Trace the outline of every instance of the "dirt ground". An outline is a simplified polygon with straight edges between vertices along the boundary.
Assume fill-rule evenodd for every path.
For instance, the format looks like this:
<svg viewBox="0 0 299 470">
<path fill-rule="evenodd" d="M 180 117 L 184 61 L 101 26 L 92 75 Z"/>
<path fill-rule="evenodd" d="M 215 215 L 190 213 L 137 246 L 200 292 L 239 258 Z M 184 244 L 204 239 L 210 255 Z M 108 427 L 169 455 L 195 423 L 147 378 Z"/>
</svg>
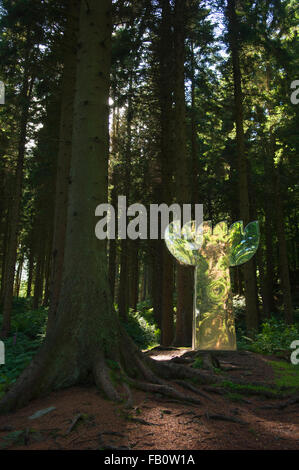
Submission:
<svg viewBox="0 0 299 470">
<path fill-rule="evenodd" d="M 262 396 L 244 395 L 242 400 L 234 400 L 226 394 L 216 393 L 202 386 L 198 387 L 206 396 L 198 396 L 174 384 L 181 392 L 196 396 L 201 400 L 201 405 L 193 405 L 182 403 L 155 394 L 149 394 L 133 390 L 134 406 L 128 410 L 122 405 L 110 402 L 94 387 L 76 387 L 55 392 L 44 398 L 36 400 L 16 412 L 0 416 L 0 447 L 11 449 L 59 449 L 80 450 L 95 449 L 175 450 L 299 450 L 299 403 L 286 406 L 283 410 L 269 406 L 278 405 L 280 401 Z M 272 367 L 268 364 L 269 358 L 252 353 L 238 352 L 226 354 L 219 360 L 226 378 L 238 377 L 246 380 L 250 383 L 273 384 L 274 377 Z M 183 350 L 153 351 L 154 359 L 163 360 L 183 354 Z M 29 419 L 35 412 L 54 406 L 52 411 L 36 419 Z"/>
</svg>

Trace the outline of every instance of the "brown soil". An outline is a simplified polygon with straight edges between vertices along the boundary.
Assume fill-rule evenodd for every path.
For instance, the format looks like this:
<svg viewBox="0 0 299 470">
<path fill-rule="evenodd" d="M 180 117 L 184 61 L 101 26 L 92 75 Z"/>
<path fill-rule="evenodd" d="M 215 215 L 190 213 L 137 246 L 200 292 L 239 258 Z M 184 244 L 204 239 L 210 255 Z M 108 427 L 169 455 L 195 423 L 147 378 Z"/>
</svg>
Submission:
<svg viewBox="0 0 299 470">
<path fill-rule="evenodd" d="M 124 405 L 116 404 L 107 400 L 93 387 L 74 387 L 69 389 L 54 392 L 44 398 L 33 401 L 27 406 L 13 413 L 0 416 L 0 445 L 8 442 L 4 437 L 15 431 L 24 431 L 20 440 L 5 446 L 10 449 L 119 449 L 123 448 L 141 450 L 202 450 L 220 449 L 250 450 L 257 449 L 278 450 L 299 449 L 299 409 L 298 404 L 289 405 L 283 409 L 269 408 L 269 405 L 278 405 L 281 401 L 260 396 L 244 396 L 244 401 L 234 401 L 229 396 L 205 391 L 207 397 L 199 397 L 203 404 L 193 406 L 176 402 L 161 396 L 133 390 L 134 407 L 126 410 Z M 217 355 L 222 367 L 227 369 L 223 374 L 228 380 L 232 377 L 237 377 L 250 383 L 273 384 L 273 372 L 267 358 L 253 353 L 237 352 Z M 151 354 L 156 359 L 166 359 L 183 354 L 184 350 L 157 351 Z M 55 410 L 34 420 L 27 419 L 36 412 L 54 405 Z M 237 422 L 219 420 L 219 415 L 228 417 Z M 80 416 L 75 426 L 70 430 L 72 421 Z M 182 393 L 187 391 L 174 384 Z M 200 388 L 203 392 L 205 387 Z"/>
</svg>

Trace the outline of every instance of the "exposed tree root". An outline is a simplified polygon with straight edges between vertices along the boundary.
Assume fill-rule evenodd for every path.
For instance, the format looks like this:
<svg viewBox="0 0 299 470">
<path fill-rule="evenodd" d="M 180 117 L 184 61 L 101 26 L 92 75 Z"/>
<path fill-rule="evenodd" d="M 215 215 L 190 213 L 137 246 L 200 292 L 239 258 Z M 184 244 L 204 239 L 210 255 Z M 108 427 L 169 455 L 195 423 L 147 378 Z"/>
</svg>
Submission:
<svg viewBox="0 0 299 470">
<path fill-rule="evenodd" d="M 166 385 L 162 384 L 155 384 L 146 382 L 142 382 L 134 380 L 130 380 L 131 385 L 141 390 L 148 392 L 158 393 L 167 397 L 174 398 L 177 400 L 184 402 L 188 402 L 196 404 L 201 405 L 201 401 L 198 399 L 191 396 L 184 395 L 179 392 L 173 387 Z"/>
<path fill-rule="evenodd" d="M 120 401 L 121 399 L 120 395 L 113 384 L 111 379 L 109 376 L 109 370 L 104 359 L 103 354 L 99 354 L 95 361 L 94 370 L 94 376 L 95 382 L 98 388 L 103 390 L 108 398 L 114 401 Z"/>
<path fill-rule="evenodd" d="M 183 365 L 174 363 L 169 363 L 169 361 L 158 361 L 152 360 L 152 367 L 158 375 L 162 376 L 168 379 L 196 379 L 197 383 L 203 385 L 219 383 L 223 380 L 218 376 L 214 374 L 209 371 L 203 370 L 187 367 Z"/>
<path fill-rule="evenodd" d="M 46 341 L 35 358 L 0 402 L 0 412 L 7 412 L 23 406 L 33 399 L 57 389 L 84 383 L 95 383 L 98 388 L 103 391 L 108 399 L 119 402 L 125 402 L 125 407 L 131 407 L 133 403 L 130 387 L 134 387 L 144 391 L 158 394 L 185 403 L 201 404 L 199 399 L 179 392 L 175 387 L 165 381 L 170 380 L 182 380 L 177 384 L 197 394 L 204 396 L 197 388 L 183 382 L 184 379 L 196 379 L 197 383 L 205 385 L 222 381 L 210 371 L 193 369 L 185 365 L 174 363 L 170 361 L 157 361 L 143 354 L 126 334 L 122 334 L 116 351 L 110 352 L 109 356 L 102 351 L 91 352 L 85 355 L 84 360 L 78 354 L 74 355 L 68 352 L 58 339 L 51 342 Z"/>
<path fill-rule="evenodd" d="M 188 382 L 181 380 L 176 380 L 175 383 L 184 388 L 190 390 L 195 393 L 209 400 L 213 400 L 208 395 L 201 391 L 196 387 Z"/>
<path fill-rule="evenodd" d="M 280 410 L 285 408 L 291 405 L 299 403 L 299 396 L 294 397 L 282 403 L 273 405 L 265 405 L 262 407 L 260 408 L 269 409 L 280 409 Z"/>
<path fill-rule="evenodd" d="M 246 422 L 236 417 L 232 416 L 225 415 L 219 414 L 212 414 L 208 412 L 207 411 L 205 415 L 207 419 L 219 420 L 241 424 L 247 424 Z"/>
</svg>

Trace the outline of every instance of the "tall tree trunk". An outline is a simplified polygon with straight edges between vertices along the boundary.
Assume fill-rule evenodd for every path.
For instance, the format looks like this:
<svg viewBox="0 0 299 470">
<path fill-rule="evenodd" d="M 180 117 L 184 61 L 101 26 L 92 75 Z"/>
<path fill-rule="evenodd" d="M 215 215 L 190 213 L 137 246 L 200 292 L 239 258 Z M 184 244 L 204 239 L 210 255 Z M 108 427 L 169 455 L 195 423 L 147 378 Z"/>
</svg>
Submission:
<svg viewBox="0 0 299 470">
<path fill-rule="evenodd" d="M 3 240 L 3 247 L 1 263 L 1 297 L 0 295 L 1 301 L 1 305 L 3 305 L 4 290 L 5 282 L 6 263 L 7 257 L 6 252 L 7 254 L 7 245 L 9 237 L 9 210 L 7 210 L 6 216 L 4 233 Z"/>
<path fill-rule="evenodd" d="M 119 281 L 118 300 L 118 304 L 119 314 L 123 321 L 127 321 L 128 310 L 129 306 L 129 298 L 128 287 L 129 289 L 128 278 L 129 267 L 128 262 L 128 240 L 122 239 L 120 244 L 121 248 L 120 261 L 120 274 Z"/>
<path fill-rule="evenodd" d="M 174 54 L 173 39 L 171 27 L 172 24 L 171 11 L 169 0 L 161 0 L 162 16 L 160 40 L 160 72 L 159 76 L 160 90 L 161 122 L 161 152 L 160 156 L 161 160 L 162 188 L 162 202 L 170 206 L 173 201 L 173 191 L 172 182 L 174 162 L 174 144 L 173 140 L 174 128 L 174 119 L 172 107 L 172 98 L 174 85 L 173 80 L 173 66 L 172 66 Z M 173 260 L 164 242 L 161 247 L 162 251 L 162 281 L 161 292 L 162 297 L 161 345 L 168 346 L 173 342 L 174 328 L 173 297 Z"/>
<path fill-rule="evenodd" d="M 242 81 L 239 55 L 240 53 L 240 42 L 237 17 L 236 12 L 236 4 L 235 0 L 228 0 L 226 13 L 228 21 L 229 37 L 229 42 L 233 68 L 234 93 L 235 109 L 236 135 L 236 139 L 238 159 L 239 192 L 240 204 L 240 214 L 245 227 L 250 221 L 249 198 L 247 172 L 247 161 L 245 149 L 245 141 L 243 121 L 243 98 L 241 81 Z M 247 334 L 251 335 L 258 327 L 258 321 L 259 317 L 257 305 L 256 276 L 254 265 L 254 261 L 252 260 L 244 264 L 243 269 L 245 284 L 246 312 L 246 322 Z"/>
<path fill-rule="evenodd" d="M 43 301 L 43 306 L 48 306 L 49 304 L 50 288 L 51 265 L 52 247 L 52 239 L 53 237 L 49 235 L 49 233 L 48 232 L 47 245 L 45 260 L 45 285 Z"/>
<path fill-rule="evenodd" d="M 75 91 L 76 67 L 76 62 L 78 42 L 78 29 L 80 0 L 69 0 L 68 16 L 64 42 L 64 64 L 61 99 L 59 143 L 59 147 L 57 161 L 57 173 L 56 182 L 55 205 L 53 240 L 51 269 L 50 296 L 50 304 L 47 329 L 51 328 L 55 320 L 58 304 L 61 285 L 64 255 L 65 240 L 68 197 L 68 192 L 70 181 L 69 175 L 72 150 L 73 114 L 73 106 Z"/>
<path fill-rule="evenodd" d="M 139 245 L 138 240 L 132 240 L 130 244 L 130 269 L 129 280 L 130 284 L 129 301 L 129 307 L 133 309 L 133 312 L 137 310 L 138 297 L 139 281 Z"/>
<path fill-rule="evenodd" d="M 162 263 L 164 246 L 163 245 L 164 241 L 160 240 L 151 240 L 150 242 L 151 252 L 150 269 L 148 286 L 153 306 L 155 320 L 159 328 L 162 329 L 162 294 L 163 272 L 163 261 Z"/>
<path fill-rule="evenodd" d="M 44 275 L 45 255 L 45 251 L 44 238 L 41 232 L 37 256 L 36 268 L 35 273 L 34 293 L 33 304 L 34 311 L 40 307 L 43 294 L 44 284 Z"/>
<path fill-rule="evenodd" d="M 192 172 L 192 204 L 194 205 L 200 203 L 200 195 L 199 172 L 199 165 L 198 150 L 197 133 L 196 110 L 195 97 L 195 88 L 196 90 L 195 81 L 195 68 L 194 45 L 192 40 L 191 43 L 191 150 Z"/>
<path fill-rule="evenodd" d="M 7 245 L 7 249 L 4 279 L 3 304 L 3 321 L 0 336 L 5 338 L 9 333 L 10 329 L 13 292 L 15 269 L 18 242 L 19 224 L 20 209 L 22 196 L 23 170 L 24 162 L 26 139 L 26 135 L 30 103 L 33 84 L 33 80 L 30 76 L 29 65 L 29 38 L 28 41 L 28 55 L 26 63 L 20 95 L 20 100 L 22 107 L 20 122 L 20 130 L 17 161 L 15 176 L 15 182 L 11 201 L 9 225 L 9 237 Z"/>
<path fill-rule="evenodd" d="M 0 413 L 23 405 L 33 398 L 55 389 L 93 381 L 111 399 L 123 402 L 123 392 L 130 398 L 128 383 L 143 390 L 158 392 L 173 398 L 200 403 L 193 397 L 187 397 L 166 385 L 165 378 L 199 377 L 203 383 L 211 383 L 212 379 L 199 371 L 193 371 L 176 364 L 169 365 L 149 358 L 141 353 L 123 329 L 112 307 L 108 280 L 106 242 L 95 237 L 95 206 L 107 202 L 108 190 L 108 104 L 111 46 L 111 18 L 112 0 L 82 0 L 80 14 L 80 47 L 78 57 L 71 164 L 63 274 L 55 325 L 48 331 L 44 344 L 31 363 L 0 402 Z M 144 380 L 152 382 L 145 385 Z"/>
<path fill-rule="evenodd" d="M 33 245 L 34 247 L 33 238 L 33 233 L 31 236 L 29 251 L 28 258 L 28 269 L 27 288 L 26 296 L 28 299 L 31 295 L 32 285 L 33 278 L 34 264 L 34 258 Z"/>
<path fill-rule="evenodd" d="M 284 316 L 285 320 L 288 324 L 292 324 L 294 319 L 293 316 L 293 310 L 291 293 L 289 273 L 288 258 L 286 241 L 285 237 L 284 218 L 282 199 L 281 193 L 280 176 L 280 168 L 276 168 L 275 177 L 276 211 L 277 235 L 278 239 L 279 261 L 280 275 L 282 286 L 283 296 Z"/>
<path fill-rule="evenodd" d="M 175 108 L 175 140 L 176 162 L 176 190 L 177 202 L 181 205 L 191 203 L 191 198 L 190 183 L 187 160 L 187 156 L 185 120 L 185 90 L 184 86 L 185 38 L 186 4 L 186 0 L 176 0 L 175 4 L 174 19 L 174 39 L 175 61 L 175 84 L 174 88 Z M 192 342 L 193 302 L 194 280 L 194 268 L 178 265 L 177 270 L 177 302 L 176 327 L 174 344 L 177 346 L 191 346 Z"/>
<path fill-rule="evenodd" d="M 275 137 L 271 128 L 269 137 L 267 136 L 264 146 L 265 150 L 264 155 L 265 193 L 264 207 L 265 217 L 265 231 L 266 253 L 266 282 L 268 305 L 269 310 L 267 313 L 269 317 L 274 311 L 275 306 L 274 301 L 274 257 L 273 240 L 275 212 L 275 200 L 272 196 L 273 192 L 273 182 L 275 179 L 274 172 L 273 155 L 275 151 Z M 269 95 L 271 92 L 271 70 L 270 61 L 268 58 L 266 69 L 266 90 Z M 273 112 L 270 100 L 267 107 L 270 114 Z M 265 112 L 261 109 L 261 113 Z"/>
<path fill-rule="evenodd" d="M 23 266 L 24 256 L 22 253 L 18 262 L 18 267 L 16 273 L 15 279 L 14 296 L 18 298 L 19 297 L 21 282 Z"/>
<path fill-rule="evenodd" d="M 281 166 L 275 168 L 274 161 L 274 157 L 276 149 L 275 136 L 271 127 L 267 149 L 268 153 L 265 163 L 265 168 L 268 180 L 267 186 L 268 192 L 266 207 L 266 222 L 268 225 L 266 229 L 267 255 L 267 271 L 269 265 L 268 290 L 272 289 L 272 294 L 271 298 L 273 299 L 273 247 L 272 249 L 273 237 L 272 232 L 274 213 L 276 214 L 276 221 L 278 244 L 279 270 L 282 287 L 284 312 L 285 321 L 290 324 L 293 323 L 293 311 L 291 293 L 287 248 L 286 239 L 285 240 L 284 213 L 281 192 L 280 176 Z M 271 68 L 270 61 L 268 61 L 266 71 L 266 88 L 269 93 L 271 89 Z M 271 102 L 268 105 L 269 112 L 272 113 L 273 111 Z M 273 191 L 273 182 L 275 190 L 275 198 L 271 198 Z"/>
<path fill-rule="evenodd" d="M 78 53 L 76 91 L 74 107 L 74 126 L 72 140 L 72 154 L 69 189 L 66 238 L 64 257 L 64 266 L 56 319 L 52 327 L 48 330 L 45 342 L 39 354 L 19 378 L 14 387 L 1 402 L 0 409 L 6 409 L 23 404 L 31 398 L 54 388 L 63 387 L 86 380 L 90 373 L 94 375 L 96 383 L 115 399 L 115 395 L 109 387 L 108 372 L 102 360 L 105 354 L 116 357 L 120 339 L 117 318 L 113 310 L 108 286 L 106 245 L 105 241 L 98 240 L 94 234 L 95 219 L 94 212 L 97 205 L 107 201 L 108 141 L 108 105 L 111 35 L 111 0 L 89 0 L 81 2 L 80 19 L 80 48 Z"/>
<path fill-rule="evenodd" d="M 128 103 L 126 117 L 126 139 L 124 159 L 124 182 L 123 180 L 124 194 L 126 195 L 127 207 L 129 206 L 130 202 L 131 177 L 132 139 L 132 131 L 131 127 L 133 115 L 132 105 L 133 85 L 133 72 L 130 71 L 128 98 Z M 127 239 L 122 239 L 121 242 L 120 276 L 119 287 L 119 315 L 125 322 L 127 319 L 129 305 L 128 282 L 128 269 L 129 271 L 128 248 L 129 244 Z"/>
<path fill-rule="evenodd" d="M 111 293 L 112 298 L 114 301 L 115 293 L 116 269 L 116 249 L 117 247 L 115 238 L 109 240 L 109 261 L 108 274 Z M 114 109 L 113 114 L 113 133 L 111 138 L 112 154 L 115 159 L 118 155 L 118 143 L 119 121 L 119 113 L 118 109 Z M 111 197 L 111 205 L 115 208 L 117 204 L 117 183 L 119 175 L 116 166 L 111 170 L 113 171 L 111 181 L 112 186 Z"/>
</svg>

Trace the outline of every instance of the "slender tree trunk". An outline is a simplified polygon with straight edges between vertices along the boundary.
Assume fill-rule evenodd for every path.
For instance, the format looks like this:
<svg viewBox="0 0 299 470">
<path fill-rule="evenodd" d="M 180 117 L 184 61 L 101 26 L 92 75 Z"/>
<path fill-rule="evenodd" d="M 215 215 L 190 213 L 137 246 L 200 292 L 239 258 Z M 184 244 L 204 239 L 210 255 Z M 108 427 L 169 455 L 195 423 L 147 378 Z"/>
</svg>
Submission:
<svg viewBox="0 0 299 470">
<path fill-rule="evenodd" d="M 52 238 L 50 235 L 49 238 L 47 242 L 47 250 L 45 260 L 45 285 L 43 301 L 43 306 L 47 306 L 49 305 L 50 287 L 51 265 L 52 247 Z"/>
<path fill-rule="evenodd" d="M 285 237 L 284 218 L 282 199 L 281 192 L 280 177 L 279 168 L 276 168 L 275 180 L 276 208 L 277 238 L 278 236 L 279 262 L 281 283 L 282 283 L 283 298 L 284 314 L 285 320 L 288 324 L 292 324 L 294 320 L 293 315 L 293 310 L 291 293 L 289 273 L 288 258 L 286 241 Z"/>
<path fill-rule="evenodd" d="M 131 176 L 132 138 L 132 131 L 131 127 L 133 115 L 132 105 L 133 83 L 133 76 L 131 70 L 130 75 L 128 97 L 128 102 L 126 120 L 127 118 L 126 133 L 126 140 L 124 160 L 124 168 L 125 166 L 123 186 L 124 184 L 124 194 L 126 195 L 127 207 L 130 203 Z M 127 239 L 122 239 L 121 242 L 120 276 L 119 287 L 119 315 L 125 322 L 127 319 L 129 305 L 128 282 L 128 269 L 129 271 L 128 248 L 129 243 Z"/>
<path fill-rule="evenodd" d="M 163 264 L 162 260 L 163 252 L 164 247 L 163 246 L 164 241 L 160 240 L 150 240 L 151 250 L 151 254 L 150 269 L 148 287 L 153 306 L 155 320 L 157 324 L 160 329 L 162 328 L 162 294 L 163 272 Z"/>
<path fill-rule="evenodd" d="M 112 299 L 114 300 L 115 294 L 116 268 L 116 250 L 117 246 L 116 243 L 116 239 L 109 239 L 109 262 L 108 273 L 111 292 Z M 115 159 L 118 155 L 118 143 L 119 121 L 119 111 L 114 109 L 113 116 L 113 133 L 111 138 L 112 150 L 112 154 Z M 111 193 L 111 205 L 115 208 L 117 204 L 117 182 L 119 175 L 115 166 L 112 171 L 113 171 L 111 181 L 113 187 Z"/>
<path fill-rule="evenodd" d="M 23 267 L 24 255 L 21 255 L 20 260 L 19 258 L 18 266 L 15 278 L 14 296 L 18 298 L 19 296 L 21 283 L 22 273 Z"/>
<path fill-rule="evenodd" d="M 26 297 L 28 298 L 31 296 L 32 284 L 33 279 L 34 263 L 33 242 L 33 239 L 32 241 L 31 239 L 29 252 L 28 259 L 28 271 L 27 288 Z"/>
<path fill-rule="evenodd" d="M 226 13 L 229 25 L 229 40 L 233 69 L 235 111 L 236 133 L 236 137 L 238 160 L 239 193 L 240 201 L 240 211 L 241 217 L 245 226 L 250 222 L 249 199 L 247 172 L 247 162 L 245 148 L 245 141 L 243 121 L 243 98 L 241 81 L 242 81 L 239 55 L 240 51 L 240 41 L 238 27 L 238 22 L 236 12 L 236 4 L 235 0 L 228 0 Z M 258 319 L 259 317 L 257 305 L 256 276 L 253 259 L 243 265 L 243 269 L 245 285 L 246 311 L 246 322 L 247 334 L 252 334 L 258 327 Z"/>
<path fill-rule="evenodd" d="M 59 147 L 57 161 L 57 167 L 54 224 L 51 268 L 50 295 L 50 304 L 47 329 L 51 328 L 55 320 L 58 304 L 61 285 L 64 255 L 68 194 L 69 185 L 71 181 L 69 177 L 72 147 L 73 115 L 73 105 L 75 92 L 76 64 L 79 12 L 80 0 L 69 0 L 68 16 L 64 42 L 64 65 L 62 85 L 59 140 Z"/>
<path fill-rule="evenodd" d="M 147 292 L 147 265 L 145 261 L 143 262 L 142 271 L 142 277 L 141 286 L 140 297 L 140 301 L 143 302 L 146 300 Z"/>
<path fill-rule="evenodd" d="M 40 239 L 36 265 L 35 276 L 34 292 L 33 307 L 34 311 L 40 307 L 43 294 L 44 284 L 44 276 L 45 254 L 45 247 L 44 242 L 43 231 L 40 235 Z"/>
<path fill-rule="evenodd" d="M 116 271 L 116 241 L 117 240 L 113 239 L 109 241 L 109 266 L 108 270 L 109 284 L 110 286 L 112 299 L 114 300 L 115 294 Z"/>
<path fill-rule="evenodd" d="M 3 305 L 4 292 L 6 265 L 7 255 L 6 257 L 7 249 L 7 245 L 9 237 L 9 211 L 8 209 L 6 216 L 5 225 L 5 229 L 3 239 L 3 246 L 1 270 L 1 305 Z"/>
<path fill-rule="evenodd" d="M 18 242 L 19 224 L 20 209 L 22 196 L 23 170 L 24 162 L 26 139 L 26 135 L 33 80 L 30 76 L 29 67 L 29 52 L 28 50 L 27 64 L 24 73 L 23 81 L 20 96 L 20 100 L 22 104 L 22 108 L 20 122 L 20 130 L 17 162 L 15 176 L 15 182 L 11 201 L 9 227 L 9 237 L 7 245 L 7 249 L 4 280 L 3 303 L 3 322 L 0 336 L 5 337 L 9 334 L 10 328 L 15 269 Z"/>
<path fill-rule="evenodd" d="M 129 275 L 130 283 L 129 305 L 135 312 L 137 309 L 138 298 L 139 280 L 139 246 L 138 239 L 131 241 L 130 245 L 130 277 Z"/>
<path fill-rule="evenodd" d="M 160 72 L 159 76 L 160 90 L 161 122 L 161 152 L 162 194 L 163 202 L 169 206 L 173 201 L 173 191 L 172 182 L 174 162 L 174 144 L 173 140 L 174 128 L 174 119 L 172 107 L 172 97 L 174 85 L 173 80 L 173 62 L 174 52 L 173 43 L 171 9 L 169 0 L 161 0 L 162 16 L 160 40 Z M 161 291 L 162 298 L 161 345 L 168 346 L 173 342 L 174 328 L 173 297 L 173 259 L 167 249 L 165 243 L 162 243 L 162 264 L 163 262 Z"/>
<path fill-rule="evenodd" d="M 123 321 L 127 321 L 128 310 L 129 304 L 129 295 L 128 290 L 129 286 L 128 279 L 128 240 L 121 240 L 120 271 L 119 285 L 118 296 L 118 302 L 119 314 Z"/>
<path fill-rule="evenodd" d="M 186 0 L 176 0 L 175 4 L 174 19 L 174 39 L 175 61 L 175 84 L 174 88 L 175 108 L 175 139 L 176 161 L 176 190 L 177 202 L 181 205 L 191 203 L 190 181 L 188 173 L 185 120 L 185 91 L 184 87 L 185 35 L 186 7 Z M 193 304 L 194 278 L 194 268 L 177 265 L 177 301 L 176 328 L 174 344 L 177 346 L 191 346 L 192 340 Z"/>
<path fill-rule="evenodd" d="M 264 146 L 265 148 L 264 162 L 265 184 L 265 191 L 266 195 L 264 203 L 265 219 L 265 230 L 266 252 L 266 283 L 268 303 L 268 307 L 269 311 L 267 312 L 269 316 L 273 313 L 275 308 L 274 301 L 274 260 L 273 237 L 274 229 L 275 209 L 274 205 L 275 201 L 272 196 L 273 192 L 273 182 L 275 179 L 274 173 L 273 156 L 275 149 L 275 139 L 271 128 L 270 131 L 270 136 L 266 141 Z M 271 93 L 271 70 L 270 61 L 268 58 L 266 70 L 266 89 L 267 93 Z M 271 103 L 269 101 L 268 106 L 268 110 L 270 114 L 273 112 Z"/>
<path fill-rule="evenodd" d="M 196 110 L 195 97 L 195 88 L 196 90 L 195 81 L 195 68 L 194 45 L 192 40 L 191 42 L 191 99 L 191 148 L 192 170 L 192 204 L 199 204 L 201 200 L 200 199 L 199 169 L 199 161 L 198 150 L 197 133 Z"/>
</svg>

